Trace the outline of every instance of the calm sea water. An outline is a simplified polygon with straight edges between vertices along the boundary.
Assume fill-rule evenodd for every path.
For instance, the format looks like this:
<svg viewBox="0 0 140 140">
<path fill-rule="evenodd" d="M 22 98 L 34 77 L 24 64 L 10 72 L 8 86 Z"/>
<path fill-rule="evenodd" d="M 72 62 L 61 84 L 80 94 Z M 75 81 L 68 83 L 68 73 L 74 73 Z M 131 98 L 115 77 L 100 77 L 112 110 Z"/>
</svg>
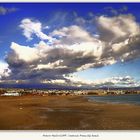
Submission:
<svg viewBox="0 0 140 140">
<path fill-rule="evenodd" d="M 114 95 L 116 96 L 112 95 L 109 95 L 105 96 L 88 96 L 87 98 L 91 101 L 103 102 L 107 103 L 111 103 L 126 104 L 135 104 L 140 105 L 140 95 Z"/>
</svg>

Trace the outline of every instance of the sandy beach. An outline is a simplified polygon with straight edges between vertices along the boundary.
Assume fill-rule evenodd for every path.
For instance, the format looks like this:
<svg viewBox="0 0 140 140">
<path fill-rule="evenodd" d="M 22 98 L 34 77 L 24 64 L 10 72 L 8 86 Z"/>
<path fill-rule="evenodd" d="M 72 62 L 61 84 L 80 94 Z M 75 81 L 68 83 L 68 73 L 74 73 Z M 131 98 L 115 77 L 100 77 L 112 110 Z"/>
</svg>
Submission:
<svg viewBox="0 0 140 140">
<path fill-rule="evenodd" d="M 84 96 L 43 96 L 45 97 L 39 96 L 24 96 L 22 97 L 0 97 L 0 130 L 140 130 L 140 106 L 131 105 L 109 104 L 93 102 L 89 102 Z"/>
</svg>

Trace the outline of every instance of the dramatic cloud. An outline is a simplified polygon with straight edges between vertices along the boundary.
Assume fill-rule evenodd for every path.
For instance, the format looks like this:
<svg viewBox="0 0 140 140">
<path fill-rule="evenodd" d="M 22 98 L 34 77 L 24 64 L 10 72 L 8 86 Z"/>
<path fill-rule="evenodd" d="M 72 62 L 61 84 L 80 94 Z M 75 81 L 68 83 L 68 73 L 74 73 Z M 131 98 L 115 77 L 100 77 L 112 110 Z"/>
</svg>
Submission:
<svg viewBox="0 0 140 140">
<path fill-rule="evenodd" d="M 125 61 L 134 59 L 139 57 L 140 49 L 139 50 L 140 40 L 140 27 L 138 23 L 136 21 L 134 17 L 135 16 L 129 15 L 118 15 L 120 16 L 110 17 L 101 16 L 97 18 L 97 24 L 99 31 L 101 41 L 102 39 L 105 43 L 106 41 L 106 55 L 104 52 L 104 56 L 107 57 L 108 57 L 109 53 L 116 61 L 122 60 L 120 61 Z"/>
<path fill-rule="evenodd" d="M 90 35 L 90 33 L 78 26 L 74 25 L 75 26 L 65 27 L 61 28 L 63 29 L 53 31 L 52 35 L 55 36 L 59 37 L 59 39 L 57 40 L 55 40 L 54 45 L 60 47 L 64 48 L 69 49 L 75 52 L 83 52 L 85 55 L 90 54 L 93 56 L 98 57 L 100 57 L 103 52 L 101 51 L 103 51 L 104 43 L 103 43 L 99 40 L 94 37 L 95 36 Z"/>
<path fill-rule="evenodd" d="M 34 44 L 31 46 L 25 46 L 12 42 L 10 47 L 11 51 L 6 57 L 7 64 L 10 71 L 10 75 L 5 77 L 13 80 L 20 81 L 29 82 L 35 81 L 40 83 L 59 84 L 63 85 L 80 86 L 89 86 L 93 87 L 97 86 L 101 87 L 110 85 L 111 86 L 122 86 L 120 85 L 136 86 L 137 82 L 132 78 L 128 76 L 124 77 L 115 77 L 106 79 L 99 81 L 90 81 L 69 76 L 74 73 L 90 68 L 97 68 L 113 64 L 120 61 L 125 61 L 132 60 L 136 58 L 140 57 L 140 32 L 139 25 L 135 19 L 132 15 L 118 15 L 120 16 L 110 17 L 102 16 L 96 17 L 96 24 L 98 31 L 98 38 L 94 33 L 90 32 L 83 27 L 77 25 L 67 26 L 54 30 L 46 35 L 42 30 L 48 26 L 43 28 L 41 23 L 38 21 L 34 21 L 30 19 L 23 19 L 21 22 L 20 27 L 23 31 L 24 36 L 29 40 L 33 40 L 33 35 L 36 35 L 40 40 L 39 44 Z M 1 71 L 0 75 L 3 75 L 3 71 Z"/>
<path fill-rule="evenodd" d="M 9 13 L 15 12 L 19 9 L 15 8 L 8 8 L 1 6 L 0 7 L 0 15 L 5 15 Z"/>
<path fill-rule="evenodd" d="M 135 18 L 131 15 L 122 15 L 114 17 L 109 17 L 101 16 L 97 18 L 97 22 L 100 35 L 100 38 L 105 41 L 112 43 L 115 42 L 119 42 L 128 38 L 129 37 L 131 37 L 139 34 L 140 33 L 140 29 L 138 24 L 136 23 Z"/>
<path fill-rule="evenodd" d="M 12 43 L 11 46 L 12 52 L 8 54 L 7 58 L 6 59 L 12 72 L 11 77 L 9 78 L 18 79 L 24 79 L 30 80 L 34 79 L 38 80 L 38 81 L 46 78 L 48 80 L 55 79 L 53 80 L 60 79 L 65 79 L 64 74 L 67 74 L 79 71 L 81 69 L 86 69 L 89 67 L 94 67 L 94 65 L 105 65 L 99 63 L 100 59 L 101 56 L 103 52 L 104 44 L 99 40 L 95 38 L 91 35 L 85 30 L 77 26 L 71 26 L 69 27 L 65 27 L 59 30 L 56 30 L 51 33 L 52 37 L 57 36 L 58 39 L 55 39 L 52 44 L 48 44 L 42 41 L 38 44 L 35 44 L 35 45 L 31 47 L 27 46 L 23 46 L 16 43 Z M 107 59 L 106 65 L 109 61 Z"/>
</svg>

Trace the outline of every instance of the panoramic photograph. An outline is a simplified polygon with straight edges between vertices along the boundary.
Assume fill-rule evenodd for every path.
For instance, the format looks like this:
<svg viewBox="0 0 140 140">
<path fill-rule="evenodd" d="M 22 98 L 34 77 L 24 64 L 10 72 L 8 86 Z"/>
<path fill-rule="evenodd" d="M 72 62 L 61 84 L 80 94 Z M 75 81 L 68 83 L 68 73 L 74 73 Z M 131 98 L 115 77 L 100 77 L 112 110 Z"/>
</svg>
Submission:
<svg viewBox="0 0 140 140">
<path fill-rule="evenodd" d="M 0 3 L 0 113 L 0 130 L 140 130 L 140 13 L 140 3 L 66 3 Z"/>
</svg>

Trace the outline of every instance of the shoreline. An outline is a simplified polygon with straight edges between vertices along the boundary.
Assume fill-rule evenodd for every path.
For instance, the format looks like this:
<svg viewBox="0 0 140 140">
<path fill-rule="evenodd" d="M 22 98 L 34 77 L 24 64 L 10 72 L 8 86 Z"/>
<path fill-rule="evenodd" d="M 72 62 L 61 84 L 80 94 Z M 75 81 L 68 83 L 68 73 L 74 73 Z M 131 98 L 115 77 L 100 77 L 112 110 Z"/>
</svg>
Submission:
<svg viewBox="0 0 140 140">
<path fill-rule="evenodd" d="M 0 97 L 0 111 L 4 113 L 0 113 L 0 130 L 140 130 L 140 106 L 134 105 L 118 104 L 114 104 L 98 103 L 93 101 L 89 103 L 88 99 L 83 96 L 44 96 L 46 97 L 38 96 L 32 96 L 28 97 Z"/>
<path fill-rule="evenodd" d="M 111 101 L 99 100 L 94 99 L 96 100 L 93 99 L 90 99 L 90 97 L 95 97 L 93 96 L 98 97 L 105 97 L 110 96 L 115 97 L 120 96 L 122 95 L 96 95 L 90 96 L 92 95 L 86 95 L 85 98 L 87 98 L 89 102 L 95 102 L 101 104 L 99 103 L 106 104 L 119 105 L 129 105 L 140 106 L 140 103 L 132 103 L 128 102 L 130 103 L 126 102 L 120 102 L 122 101 L 118 102 L 120 101 L 116 102 Z M 129 94 L 131 96 L 136 95 L 138 94 Z M 125 94 L 125 95 L 122 96 L 129 96 Z"/>
</svg>

